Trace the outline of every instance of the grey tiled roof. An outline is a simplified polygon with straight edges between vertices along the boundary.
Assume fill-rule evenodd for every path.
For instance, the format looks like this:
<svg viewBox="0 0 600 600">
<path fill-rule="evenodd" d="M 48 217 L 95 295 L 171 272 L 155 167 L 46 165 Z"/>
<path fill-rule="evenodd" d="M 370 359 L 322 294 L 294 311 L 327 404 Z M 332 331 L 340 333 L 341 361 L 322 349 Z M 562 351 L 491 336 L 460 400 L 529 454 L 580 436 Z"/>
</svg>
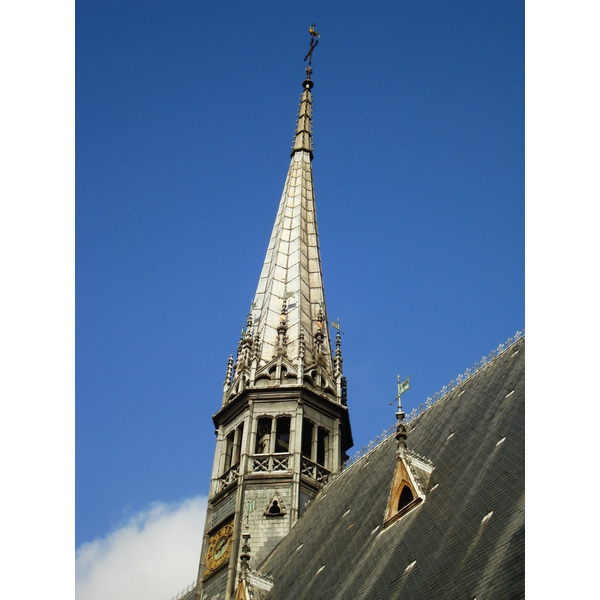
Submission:
<svg viewBox="0 0 600 600">
<path fill-rule="evenodd" d="M 348 599 L 439 598 L 516 599 L 524 597 L 524 438 L 525 342 L 522 338 L 413 421 L 407 447 L 432 461 L 434 470 L 428 483 L 425 501 L 389 527 L 383 529 L 383 520 L 396 464 L 395 439 L 390 437 L 337 477 L 311 502 L 300 520 L 258 569 L 275 580 L 269 598 L 284 599 Z"/>
</svg>

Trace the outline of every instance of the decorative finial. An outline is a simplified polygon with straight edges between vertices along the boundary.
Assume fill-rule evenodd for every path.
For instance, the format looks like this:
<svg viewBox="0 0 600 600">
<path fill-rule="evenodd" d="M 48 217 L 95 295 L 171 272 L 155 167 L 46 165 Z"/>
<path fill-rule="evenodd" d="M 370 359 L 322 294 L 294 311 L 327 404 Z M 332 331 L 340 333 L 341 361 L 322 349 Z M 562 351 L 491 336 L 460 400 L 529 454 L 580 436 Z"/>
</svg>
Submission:
<svg viewBox="0 0 600 600">
<path fill-rule="evenodd" d="M 304 333 L 302 329 L 301 329 L 299 334 L 298 349 L 299 358 L 304 359 L 305 353 L 305 342 Z"/>
<path fill-rule="evenodd" d="M 315 22 L 309 27 L 309 32 L 311 36 L 310 49 L 306 56 L 305 55 L 304 62 L 309 58 L 309 64 L 307 70 L 307 75 L 310 80 L 310 74 L 312 71 L 311 65 L 312 59 L 312 54 L 314 50 L 318 44 L 319 40 L 315 40 L 315 36 L 320 39 L 320 35 L 315 29 Z"/>
<path fill-rule="evenodd" d="M 284 299 L 280 316 L 280 322 L 277 329 L 279 333 L 280 332 L 285 333 L 287 330 L 287 301 L 288 300 Z"/>
<path fill-rule="evenodd" d="M 227 403 L 227 395 L 230 389 L 234 371 L 233 370 L 233 357 L 230 353 L 227 364 L 226 377 L 223 386 L 223 392 L 222 407 Z"/>
<path fill-rule="evenodd" d="M 340 329 L 339 318 L 338 318 L 337 322 L 333 321 L 332 320 L 331 325 L 337 330 L 336 339 L 336 349 L 334 359 L 334 375 L 339 384 L 338 391 L 338 395 L 341 401 L 341 384 L 342 368 L 341 343 Z"/>
<path fill-rule="evenodd" d="M 286 334 L 287 330 L 287 299 L 284 299 L 280 316 L 280 320 L 279 324 L 277 328 L 278 338 L 277 342 L 276 351 L 277 355 L 287 355 L 287 338 Z"/>
<path fill-rule="evenodd" d="M 228 359 L 226 373 L 226 378 L 224 384 L 228 386 L 231 382 L 232 378 L 233 364 L 233 356 L 230 354 Z"/>
<path fill-rule="evenodd" d="M 316 354 L 320 355 L 322 351 L 322 347 L 324 340 L 325 335 L 324 333 L 323 326 L 324 318 L 323 305 L 322 302 L 317 316 L 317 329 L 314 335 L 314 339 Z"/>
<path fill-rule="evenodd" d="M 400 383 L 400 377 L 398 374 L 398 394 L 397 398 L 398 402 L 398 411 L 396 414 L 397 419 L 396 432 L 396 438 L 398 446 L 398 457 L 401 458 L 406 447 L 406 442 L 407 436 L 406 427 L 404 423 L 405 414 L 402 410 L 401 401 L 401 395 L 410 389 L 410 374 L 405 380 Z"/>
<path fill-rule="evenodd" d="M 249 568 L 250 554 L 251 549 L 249 543 L 250 536 L 248 523 L 245 525 L 245 531 L 242 535 L 243 543 L 240 556 L 241 568 L 240 578 L 245 581 L 246 581 L 247 576 Z"/>
</svg>

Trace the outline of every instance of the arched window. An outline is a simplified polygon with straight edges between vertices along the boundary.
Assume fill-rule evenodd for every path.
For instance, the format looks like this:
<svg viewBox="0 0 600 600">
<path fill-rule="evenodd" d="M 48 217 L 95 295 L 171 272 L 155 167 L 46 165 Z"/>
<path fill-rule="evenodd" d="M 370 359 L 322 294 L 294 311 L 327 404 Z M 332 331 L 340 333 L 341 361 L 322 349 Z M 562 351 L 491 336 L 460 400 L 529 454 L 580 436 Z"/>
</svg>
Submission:
<svg viewBox="0 0 600 600">
<path fill-rule="evenodd" d="M 286 513 L 285 506 L 282 500 L 277 491 L 276 491 L 271 501 L 267 507 L 264 513 L 266 517 L 283 517 Z"/>
<path fill-rule="evenodd" d="M 397 510 L 399 511 L 406 506 L 412 502 L 414 498 L 412 491 L 408 485 L 404 485 L 401 492 L 398 504 Z"/>
<path fill-rule="evenodd" d="M 284 453 L 289 452 L 290 430 L 291 418 L 287 416 L 279 416 L 276 421 L 276 429 L 275 452 L 278 453 Z"/>
<path fill-rule="evenodd" d="M 255 454 L 268 454 L 270 450 L 270 446 L 271 428 L 272 418 L 266 417 L 258 419 Z"/>
<path fill-rule="evenodd" d="M 303 418 L 302 427 L 302 444 L 301 451 L 302 455 L 311 460 L 312 433 L 313 426 L 312 422 L 306 418 Z"/>
<path fill-rule="evenodd" d="M 244 423 L 242 422 L 233 430 L 229 432 L 225 439 L 225 460 L 223 468 L 223 473 L 237 464 L 240 458 L 240 448 L 242 440 L 244 428 Z"/>
</svg>

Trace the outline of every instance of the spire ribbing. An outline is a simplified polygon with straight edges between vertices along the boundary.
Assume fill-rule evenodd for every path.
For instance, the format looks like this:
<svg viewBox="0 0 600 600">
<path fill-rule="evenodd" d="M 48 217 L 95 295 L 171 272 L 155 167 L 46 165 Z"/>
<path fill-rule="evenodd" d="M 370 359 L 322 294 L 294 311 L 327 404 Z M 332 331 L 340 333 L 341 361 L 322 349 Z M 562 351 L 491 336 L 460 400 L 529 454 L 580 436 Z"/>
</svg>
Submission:
<svg viewBox="0 0 600 600">
<path fill-rule="evenodd" d="M 312 103 L 311 90 L 313 83 L 308 77 L 303 84 L 304 89 L 300 102 L 299 115 L 293 152 L 277 215 L 256 293 L 254 315 L 262 346 L 260 363 L 265 364 L 277 355 L 278 331 L 280 327 L 282 310 L 286 311 L 287 358 L 292 362 L 297 360 L 299 335 L 301 331 L 305 332 L 304 347 L 306 364 L 316 362 L 316 346 L 320 347 L 319 355 L 323 357 L 323 365 L 332 376 L 331 346 L 326 312 L 317 227 L 313 180 L 311 163 L 312 157 Z"/>
<path fill-rule="evenodd" d="M 247 387 L 288 384 L 303 385 L 307 382 L 310 386 L 319 388 L 337 402 L 341 404 L 341 356 L 336 358 L 337 369 L 334 368 L 324 291 L 318 235 L 312 169 L 312 89 L 314 84 L 311 78 L 312 69 L 309 64 L 300 102 L 291 160 L 277 214 L 247 326 L 249 330 L 242 334 L 234 378 L 226 393 L 227 401 Z M 311 55 L 316 45 L 311 31 Z"/>
<path fill-rule="evenodd" d="M 301 151 L 308 152 L 312 161 L 313 156 L 312 147 L 312 98 L 310 90 L 313 86 L 313 82 L 310 79 L 309 69 L 307 69 L 308 77 L 303 83 L 304 91 L 301 97 L 293 149 L 291 154 L 292 158 L 296 152 Z"/>
</svg>

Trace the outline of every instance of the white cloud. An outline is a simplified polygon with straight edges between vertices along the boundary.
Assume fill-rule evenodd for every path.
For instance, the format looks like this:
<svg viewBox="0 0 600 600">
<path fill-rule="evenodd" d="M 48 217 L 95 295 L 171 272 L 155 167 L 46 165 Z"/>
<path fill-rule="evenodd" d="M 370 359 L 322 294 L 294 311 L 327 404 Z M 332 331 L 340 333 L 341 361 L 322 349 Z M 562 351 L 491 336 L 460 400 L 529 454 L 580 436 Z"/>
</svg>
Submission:
<svg viewBox="0 0 600 600">
<path fill-rule="evenodd" d="M 125 525 L 101 539 L 82 544 L 76 551 L 76 600 L 130 600 L 134 598 L 144 598 L 148 600 L 169 600 L 196 580 L 199 561 L 207 502 L 206 497 L 196 497 L 175 505 L 156 503 L 128 520 Z"/>
</svg>

